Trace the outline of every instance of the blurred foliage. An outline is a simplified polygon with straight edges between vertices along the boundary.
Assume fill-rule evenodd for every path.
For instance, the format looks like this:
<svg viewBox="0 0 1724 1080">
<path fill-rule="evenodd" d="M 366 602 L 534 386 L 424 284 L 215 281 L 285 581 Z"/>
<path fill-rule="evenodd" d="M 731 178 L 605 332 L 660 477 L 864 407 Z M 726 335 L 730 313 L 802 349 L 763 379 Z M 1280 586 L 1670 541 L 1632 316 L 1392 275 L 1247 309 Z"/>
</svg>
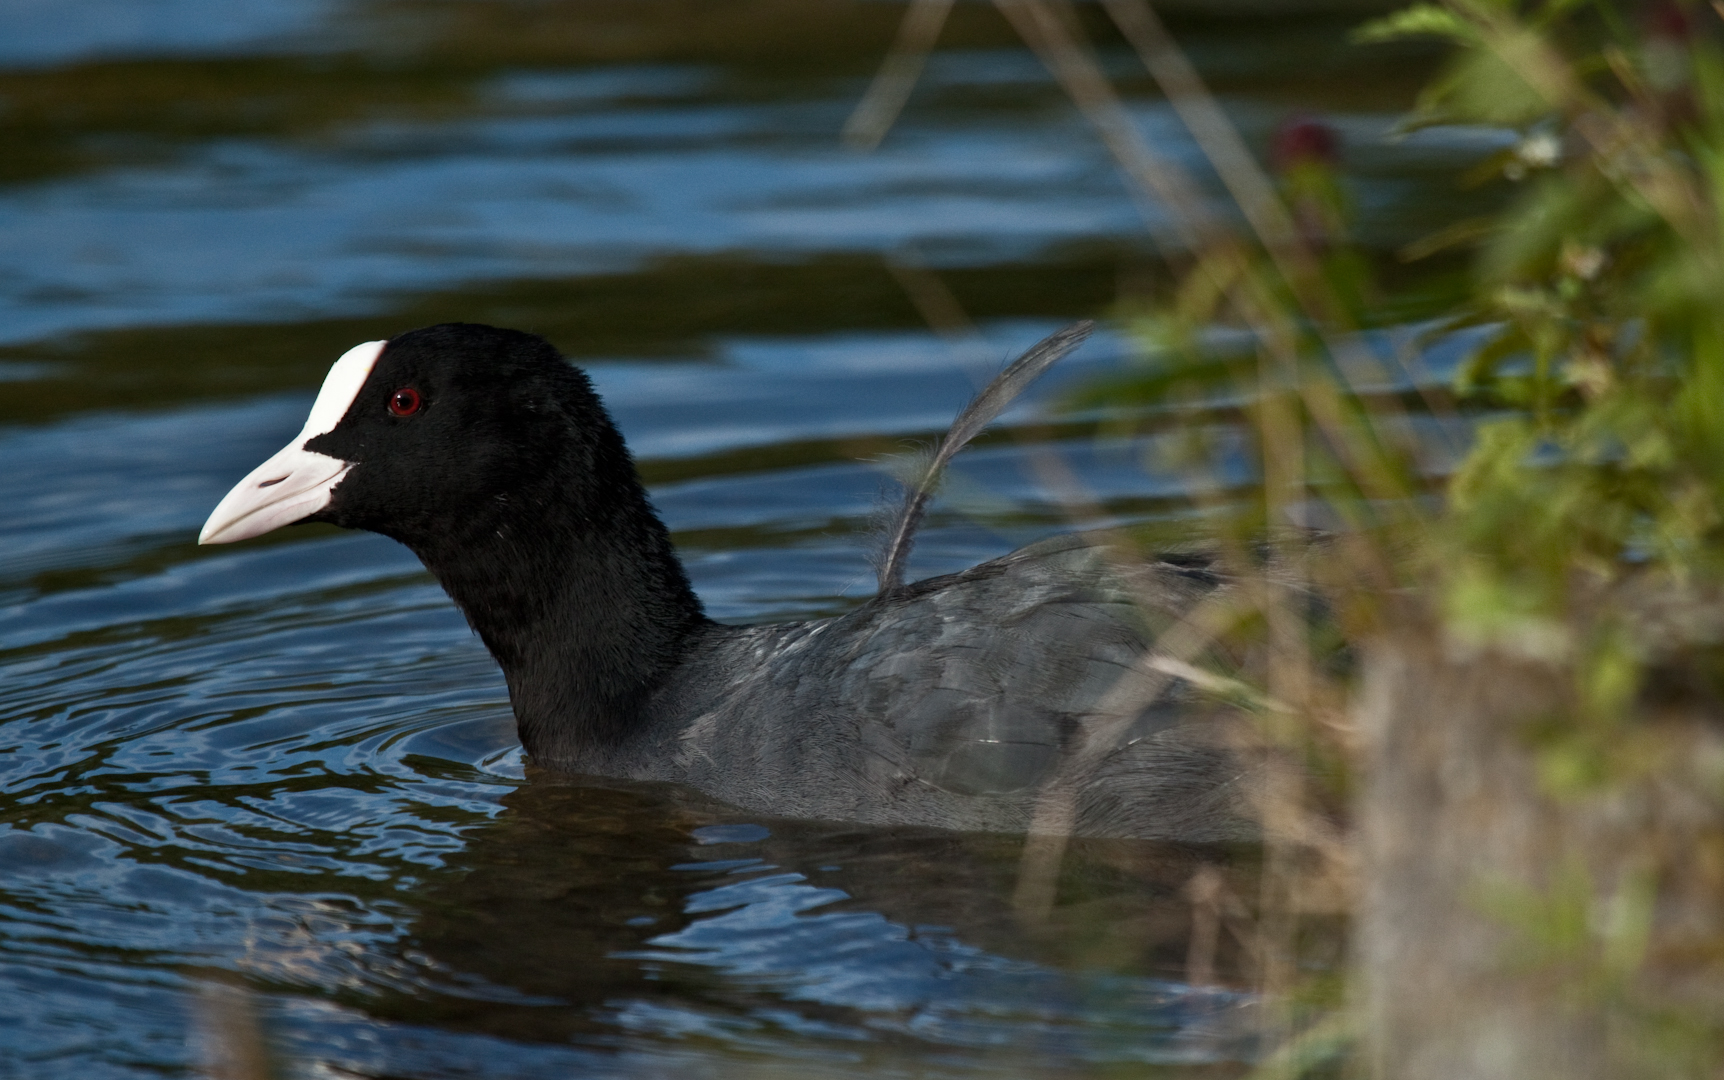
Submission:
<svg viewBox="0 0 1724 1080">
<path fill-rule="evenodd" d="M 1487 325 L 1492 333 L 1459 373 L 1457 391 L 1504 407 L 1503 415 L 1481 426 L 1476 446 L 1451 484 L 1444 557 L 1449 569 L 1448 622 L 1466 637 L 1539 650 L 1588 647 L 1604 672 L 1623 669 L 1606 654 L 1633 647 L 1622 633 L 1602 632 L 1594 643 L 1563 640 L 1580 604 L 1629 575 L 1659 572 L 1681 581 L 1716 581 L 1724 563 L 1724 321 L 1718 203 L 1724 187 L 1724 25 L 1711 7 L 1670 2 L 1638 6 L 1554 3 L 1528 6 L 1492 4 L 1421 5 L 1366 28 L 1367 38 L 1412 31 L 1445 35 L 1458 46 L 1449 67 L 1424 94 L 1413 122 L 1512 124 L 1521 140 L 1488 164 L 1523 189 L 1509 208 L 1480 229 L 1474 293 L 1460 321 Z M 1585 696 L 1601 715 L 1618 712 L 1632 690 L 1625 675 L 1595 677 Z"/>
<path fill-rule="evenodd" d="M 1244 433 L 1261 474 L 1224 494 L 1237 538 L 1295 522 L 1376 527 L 1387 580 L 1436 580 L 1447 627 L 1462 639 L 1552 660 L 1587 653 L 1585 698 L 1599 716 L 1619 711 L 1635 692 L 1634 663 L 1608 657 L 1634 648 L 1633 634 L 1601 625 L 1575 641 L 1575 622 L 1621 581 L 1653 574 L 1693 586 L 1724 580 L 1724 267 L 1718 204 L 1724 193 L 1724 17 L 1705 3 L 1460 0 L 1417 5 L 1364 26 L 1356 36 L 1367 43 L 1425 34 L 1445 37 L 1454 51 L 1403 127 L 1462 124 L 1511 129 L 1511 143 L 1474 164 L 1469 182 L 1507 194 L 1499 210 L 1453 223 L 1402 252 L 1406 259 L 1465 253 L 1471 273 L 1425 279 L 1413 305 L 1348 234 L 1351 206 L 1339 173 L 1339 137 L 1313 117 L 1284 122 L 1267 154 L 1289 235 L 1228 236 L 1197 252 L 1170 295 L 1125 307 L 1148 363 L 1119 383 L 1091 388 L 1078 405 L 1159 402 L 1194 415 L 1174 462 L 1201 481 L 1221 475 L 1233 431 L 1204 420 L 1244 404 L 1255 418 Z M 1451 472 L 1416 415 L 1471 422 L 1464 457 Z M 1423 348 L 1462 336 L 1472 344 L 1448 387 L 1421 370 Z M 1423 318 L 1418 340 L 1384 331 Z M 1297 437 L 1269 430 L 1276 407 Z M 1299 474 L 1273 478 L 1293 458 Z"/>
<path fill-rule="evenodd" d="M 1573 683 L 1568 706 L 1532 732 L 1540 785 L 1584 819 L 1615 799 L 1686 789 L 1714 832 L 1724 810 L 1724 789 L 1685 775 L 1695 752 L 1678 728 L 1660 727 L 1648 695 L 1670 696 L 1673 684 L 1716 677 L 1714 609 L 1724 565 L 1724 264 L 1719 203 L 1724 196 L 1724 9 L 1700 2 L 1453 1 L 1414 6 L 1364 28 L 1366 40 L 1416 33 L 1441 36 L 1454 46 L 1452 58 L 1424 93 L 1409 124 L 1490 124 L 1511 127 L 1518 139 L 1476 172 L 1520 190 L 1501 214 L 1454 229 L 1476 252 L 1472 294 L 1442 330 L 1479 326 L 1486 334 L 1456 375 L 1456 394 L 1494 409 L 1450 483 L 1425 556 L 1450 638 L 1560 665 Z M 1574 862 L 1538 891 L 1498 890 L 1487 907 L 1517 931 L 1529 964 L 1562 976 L 1568 996 L 1610 1018 L 1623 1070 L 1638 1075 L 1714 1075 L 1724 1050 L 1715 997 L 1679 987 L 1717 985 L 1717 895 L 1683 911 L 1683 892 L 1705 894 L 1697 837 L 1679 814 L 1642 828 L 1644 868 L 1613 885 L 1604 868 L 1617 856 L 1579 844 L 1565 856 Z M 1679 659 L 1671 660 L 1672 635 L 1649 630 L 1654 605 L 1677 611 Z M 1702 691 L 1686 708 L 1715 716 L 1717 694 Z"/>
<path fill-rule="evenodd" d="M 1258 718 L 1267 742 L 1299 760 L 1314 779 L 1264 810 L 1274 882 L 1294 897 L 1327 858 L 1309 823 L 1346 814 L 1347 771 L 1357 760 L 1347 707 L 1351 670 L 1314 661 L 1395 633 L 1431 630 L 1459 655 L 1519 657 L 1564 674 L 1567 698 L 1523 732 L 1537 786 L 1523 797 L 1572 807 L 1576 822 L 1610 819 L 1609 807 L 1679 789 L 1710 829 L 1724 818 L 1724 790 L 1690 770 L 1688 734 L 1656 717 L 1717 715 L 1717 600 L 1724 583 L 1724 6 L 1691 0 L 1450 0 L 1417 4 L 1360 28 L 1362 44 L 1436 36 L 1451 50 L 1402 129 L 1458 124 L 1503 134 L 1464 177 L 1488 211 L 1450 224 L 1400 253 L 1408 260 L 1463 256 L 1471 269 L 1409 304 L 1352 235 L 1339 136 L 1314 117 L 1289 117 L 1270 140 L 1262 206 L 1242 197 L 1259 179 L 1211 154 L 1247 225 L 1211 230 L 1167 296 L 1143 296 L 1121 312 L 1143 347 L 1140 369 L 1079 399 L 1085 407 L 1119 406 L 1117 426 L 1138 429 L 1145 404 L 1184 419 L 1157 464 L 1185 471 L 1204 519 L 1241 571 L 1271 568 L 1253 616 L 1227 628 L 1266 657 L 1253 672 L 1290 719 Z M 1644 868 L 1611 885 L 1612 859 L 1578 827 L 1549 858 L 1575 860 L 1537 887 L 1485 882 L 1476 907 L 1521 934 L 1525 962 L 1564 980 L 1568 997 L 1623 1025 L 1611 1038 L 1631 1074 L 1713 1075 L 1724 1051 L 1715 1002 L 1669 988 L 1717 985 L 1715 917 L 1679 829 L 1648 811 Z M 1299 606 L 1305 591 L 1325 597 L 1345 644 L 1321 641 Z M 1422 358 L 1464 344 L 1453 374 L 1426 372 Z M 1690 926 L 1668 913 L 1689 902 Z"/>
</svg>

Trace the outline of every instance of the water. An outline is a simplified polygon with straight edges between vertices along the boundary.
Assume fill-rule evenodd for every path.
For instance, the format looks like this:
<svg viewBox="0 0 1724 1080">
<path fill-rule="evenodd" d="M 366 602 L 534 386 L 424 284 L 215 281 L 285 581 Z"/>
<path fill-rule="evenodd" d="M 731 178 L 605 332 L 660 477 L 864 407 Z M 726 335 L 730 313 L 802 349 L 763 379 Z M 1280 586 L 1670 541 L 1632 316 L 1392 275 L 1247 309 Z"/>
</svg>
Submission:
<svg viewBox="0 0 1724 1080">
<path fill-rule="evenodd" d="M 636 451 L 711 613 L 733 621 L 840 611 L 870 593 L 869 525 L 887 478 L 877 459 L 933 435 L 1000 361 L 1069 318 L 1102 312 L 1132 276 L 1155 272 L 1149 232 L 1083 125 L 983 8 L 963 8 L 901 127 L 873 157 L 840 151 L 835 135 L 890 35 L 897 7 L 803 1 L 684 9 L 407 0 L 395 3 L 56 0 L 8 7 L 0 42 L 0 405 L 0 1072 L 6 1078 L 192 1075 L 236 1035 L 209 1001 L 240 994 L 289 1067 L 306 1076 L 1136 1075 L 1236 1073 L 1254 1052 L 1249 994 L 1184 984 L 1185 881 L 1211 853 L 1143 845 L 1081 845 L 1070 858 L 1052 924 L 1026 930 L 1010 912 L 1018 840 L 761 820 L 677 791 L 537 775 L 516 746 L 501 676 L 406 550 L 378 537 L 304 526 L 231 548 L 197 549 L 196 530 L 225 489 L 298 429 L 324 368 L 348 345 L 433 321 L 470 318 L 543 331 L 590 369 Z M 1383 140 L 1424 60 L 1342 48 L 1347 19 L 1193 23 L 1186 37 L 1254 141 L 1292 110 L 1322 110 L 1345 132 L 1364 236 L 1380 247 L 1415 237 L 1454 202 L 1449 176 L 1497 138 L 1484 132 Z M 913 561 L 916 576 L 963 567 L 1071 523 L 1028 466 L 1023 442 L 1005 438 L 968 452 Z M 1134 443 L 1096 442 L 1081 424 L 1038 430 L 1065 390 L 1117 366 L 1129 347 L 1105 332 L 1006 418 L 1022 438 L 1052 438 L 1106 519 L 1166 515 L 1181 491 Z M 982 339 L 956 351 L 924 328 L 886 258 L 931 266 L 980 324 Z M 1108 52 L 1146 132 L 1190 165 L 1197 156 L 1119 53 Z"/>
</svg>

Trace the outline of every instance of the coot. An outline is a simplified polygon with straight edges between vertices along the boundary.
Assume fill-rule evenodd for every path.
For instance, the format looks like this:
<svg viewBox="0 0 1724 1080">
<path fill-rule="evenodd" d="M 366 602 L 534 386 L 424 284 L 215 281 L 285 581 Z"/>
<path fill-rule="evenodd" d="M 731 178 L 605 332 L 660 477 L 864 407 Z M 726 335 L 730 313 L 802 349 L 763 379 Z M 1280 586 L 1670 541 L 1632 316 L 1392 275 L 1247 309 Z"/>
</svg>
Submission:
<svg viewBox="0 0 1724 1080">
<path fill-rule="evenodd" d="M 1067 792 L 1067 825 L 1080 834 L 1210 841 L 1245 836 L 1238 764 L 1189 717 L 1181 686 L 1143 662 L 1156 640 L 1222 581 L 1190 560 L 1124 564 L 1083 534 L 1054 538 L 954 574 L 905 584 L 901 568 L 932 483 L 912 491 L 893 530 L 876 597 L 842 617 L 743 627 L 708 620 L 638 477 L 628 449 L 586 376 L 540 336 L 474 324 L 442 324 L 354 347 L 332 366 L 301 434 L 238 484 L 211 513 L 199 543 L 242 541 L 292 522 L 320 521 L 378 532 L 410 547 L 453 599 L 504 671 L 523 746 L 537 764 L 568 772 L 684 783 L 740 807 L 771 815 L 993 831 L 1025 831 L 1047 790 Z M 1053 335 L 1016 362 L 963 414 L 937 455 L 929 477 L 1025 383 L 1084 339 L 1087 324 Z"/>
</svg>

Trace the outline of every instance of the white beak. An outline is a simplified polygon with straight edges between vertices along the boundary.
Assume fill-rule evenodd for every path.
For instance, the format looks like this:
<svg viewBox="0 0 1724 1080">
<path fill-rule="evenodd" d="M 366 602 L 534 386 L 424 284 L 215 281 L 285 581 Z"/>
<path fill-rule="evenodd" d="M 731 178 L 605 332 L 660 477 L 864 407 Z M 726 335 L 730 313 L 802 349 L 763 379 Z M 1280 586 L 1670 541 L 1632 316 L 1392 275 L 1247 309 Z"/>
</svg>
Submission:
<svg viewBox="0 0 1724 1080">
<path fill-rule="evenodd" d="M 387 342 L 373 341 L 354 347 L 335 362 L 325 380 L 302 431 L 289 444 L 251 472 L 220 501 L 200 532 L 198 544 L 229 543 L 258 536 L 317 512 L 328 504 L 333 490 L 353 464 L 305 449 L 306 442 L 330 431 L 348 411 Z"/>
</svg>

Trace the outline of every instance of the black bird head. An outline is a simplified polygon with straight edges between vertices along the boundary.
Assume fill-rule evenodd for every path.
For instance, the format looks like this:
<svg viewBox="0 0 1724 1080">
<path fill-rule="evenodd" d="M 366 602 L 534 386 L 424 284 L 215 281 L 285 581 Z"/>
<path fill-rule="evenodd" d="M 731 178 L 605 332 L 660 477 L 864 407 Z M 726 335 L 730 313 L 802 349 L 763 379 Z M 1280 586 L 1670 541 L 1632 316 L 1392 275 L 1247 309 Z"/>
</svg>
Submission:
<svg viewBox="0 0 1724 1080">
<path fill-rule="evenodd" d="M 294 521 L 322 521 L 383 533 L 418 549 L 445 536 L 453 525 L 490 517 L 499 503 L 531 498 L 552 471 L 559 474 L 558 504 L 625 499 L 635 485 L 632 461 L 585 374 L 568 364 L 546 340 L 526 333 L 472 324 L 445 324 L 354 347 L 333 365 L 301 434 L 234 488 L 210 516 L 199 543 L 226 543 L 259 535 Z"/>
<path fill-rule="evenodd" d="M 443 324 L 356 346 L 334 364 L 299 435 L 237 485 L 217 506 L 200 534 L 200 544 L 225 543 L 258 536 L 291 522 L 320 521 L 382 533 L 409 546 L 443 585 L 504 668 L 529 750 L 558 732 L 590 739 L 626 726 L 635 707 L 679 657 L 688 634 L 706 621 L 664 527 L 650 505 L 623 440 L 583 372 L 566 362 L 549 342 L 530 334 L 474 324 Z"/>
</svg>

